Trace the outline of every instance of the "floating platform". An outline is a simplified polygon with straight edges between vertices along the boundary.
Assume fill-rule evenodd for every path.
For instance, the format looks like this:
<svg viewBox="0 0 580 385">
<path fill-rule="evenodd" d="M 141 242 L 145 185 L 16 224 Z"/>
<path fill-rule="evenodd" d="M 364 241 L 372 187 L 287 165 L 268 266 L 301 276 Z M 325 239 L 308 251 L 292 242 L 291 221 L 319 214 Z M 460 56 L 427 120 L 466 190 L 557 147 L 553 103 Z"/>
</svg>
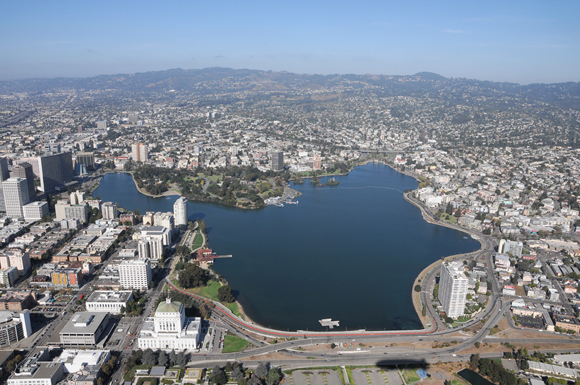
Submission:
<svg viewBox="0 0 580 385">
<path fill-rule="evenodd" d="M 323 319 L 319 320 L 320 324 L 323 326 L 330 327 L 328 328 L 332 329 L 336 326 L 337 328 L 339 325 L 339 321 L 332 321 L 331 317 L 326 319 Z"/>
</svg>

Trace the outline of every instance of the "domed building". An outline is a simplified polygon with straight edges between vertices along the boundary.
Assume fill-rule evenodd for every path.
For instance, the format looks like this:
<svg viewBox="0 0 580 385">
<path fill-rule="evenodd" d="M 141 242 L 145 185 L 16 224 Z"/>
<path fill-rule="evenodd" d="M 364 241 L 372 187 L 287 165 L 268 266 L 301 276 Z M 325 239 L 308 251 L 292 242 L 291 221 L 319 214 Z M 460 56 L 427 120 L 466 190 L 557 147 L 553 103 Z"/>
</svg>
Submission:
<svg viewBox="0 0 580 385">
<path fill-rule="evenodd" d="M 159 349 L 192 350 L 197 349 L 200 341 L 201 323 L 201 318 L 189 318 L 185 316 L 185 307 L 181 302 L 173 301 L 168 297 L 165 302 L 161 302 L 156 309 L 154 316 L 147 319 L 142 326 L 138 340 L 138 347 L 142 349 L 150 348 L 154 350 Z"/>
</svg>

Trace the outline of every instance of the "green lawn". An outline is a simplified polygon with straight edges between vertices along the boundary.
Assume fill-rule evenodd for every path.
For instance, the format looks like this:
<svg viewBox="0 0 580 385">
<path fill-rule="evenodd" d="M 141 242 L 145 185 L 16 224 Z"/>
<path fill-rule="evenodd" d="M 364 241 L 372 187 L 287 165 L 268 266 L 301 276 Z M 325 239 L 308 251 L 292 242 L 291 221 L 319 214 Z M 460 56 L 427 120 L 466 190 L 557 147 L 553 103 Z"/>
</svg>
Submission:
<svg viewBox="0 0 580 385">
<path fill-rule="evenodd" d="M 197 230 L 194 235 L 194 239 L 192 243 L 192 249 L 194 250 L 198 248 L 202 247 L 203 243 L 203 237 Z"/>
<path fill-rule="evenodd" d="M 221 286 L 219 282 L 215 281 L 210 281 L 207 286 L 190 289 L 187 290 L 200 296 L 211 299 L 217 302 L 219 302 L 217 295 L 218 290 L 220 286 Z M 234 315 L 238 316 L 243 318 L 239 310 L 238 302 L 234 302 L 230 304 L 226 303 L 222 304 L 231 310 Z"/>
<path fill-rule="evenodd" d="M 411 383 L 416 382 L 420 380 L 420 378 L 417 374 L 417 369 L 404 369 L 403 373 L 407 381 L 407 382 Z"/>
<path fill-rule="evenodd" d="M 224 338 L 223 349 L 222 353 L 229 353 L 241 351 L 245 349 L 249 344 L 249 342 L 237 336 L 228 333 Z"/>
</svg>

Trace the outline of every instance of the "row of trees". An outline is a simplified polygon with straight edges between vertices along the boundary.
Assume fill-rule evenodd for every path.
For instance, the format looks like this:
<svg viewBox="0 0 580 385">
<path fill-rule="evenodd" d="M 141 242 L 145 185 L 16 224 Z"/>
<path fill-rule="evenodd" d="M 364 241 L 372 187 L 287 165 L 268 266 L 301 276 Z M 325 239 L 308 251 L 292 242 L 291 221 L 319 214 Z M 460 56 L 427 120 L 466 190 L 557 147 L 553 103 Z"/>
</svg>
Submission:
<svg viewBox="0 0 580 385">
<path fill-rule="evenodd" d="M 189 357 L 183 350 L 176 354 L 173 349 L 169 354 L 164 351 L 160 351 L 156 352 L 149 348 L 145 350 L 138 349 L 133 351 L 126 364 L 125 371 L 127 372 L 132 368 L 136 366 L 142 365 L 155 366 L 153 365 L 168 366 L 185 366 L 189 361 Z"/>
<path fill-rule="evenodd" d="M 270 369 L 268 364 L 260 363 L 253 372 L 248 371 L 243 368 L 242 364 L 237 362 L 232 365 L 229 361 L 224 369 L 218 365 L 213 368 L 209 377 L 210 382 L 214 384 L 223 385 L 229 381 L 229 378 L 237 382 L 238 385 L 275 385 L 279 384 L 283 377 L 283 376 L 279 368 L 271 367 Z M 230 373 L 228 377 L 228 372 Z"/>
</svg>

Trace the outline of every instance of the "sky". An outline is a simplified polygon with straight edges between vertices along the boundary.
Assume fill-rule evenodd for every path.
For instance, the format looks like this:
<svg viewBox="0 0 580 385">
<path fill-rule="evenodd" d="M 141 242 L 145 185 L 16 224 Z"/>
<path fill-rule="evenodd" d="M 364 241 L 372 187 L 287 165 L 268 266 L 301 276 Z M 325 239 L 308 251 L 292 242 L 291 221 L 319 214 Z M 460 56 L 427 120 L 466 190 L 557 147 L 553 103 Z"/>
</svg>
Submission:
<svg viewBox="0 0 580 385">
<path fill-rule="evenodd" d="M 32 1 L 3 0 L 0 4 L 0 80 L 37 77 L 84 77 L 105 74 L 145 72 L 175 68 L 198 69 L 217 66 L 315 74 L 367 74 L 408 75 L 423 71 L 435 72 L 447 77 L 513 82 L 523 84 L 580 81 L 580 1 L 467 1 L 363 1 L 302 1 L 298 0 L 240 1 L 213 0 L 197 1 Z"/>
</svg>

